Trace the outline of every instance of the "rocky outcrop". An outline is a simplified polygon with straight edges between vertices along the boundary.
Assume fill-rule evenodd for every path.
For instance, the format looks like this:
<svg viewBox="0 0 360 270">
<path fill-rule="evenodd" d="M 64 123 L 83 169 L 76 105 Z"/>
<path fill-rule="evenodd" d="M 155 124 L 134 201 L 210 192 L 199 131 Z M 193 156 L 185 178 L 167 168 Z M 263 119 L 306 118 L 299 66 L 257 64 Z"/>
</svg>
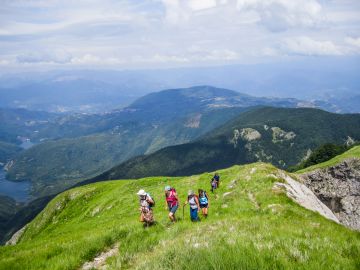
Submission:
<svg viewBox="0 0 360 270">
<path fill-rule="evenodd" d="M 335 166 L 323 169 L 320 169 L 301 175 L 305 185 L 310 188 L 321 201 L 329 207 L 343 225 L 356 230 L 360 230 L 360 159 L 354 158 L 346 160 Z"/>
<path fill-rule="evenodd" d="M 283 173 L 280 173 L 280 177 L 286 182 L 284 183 L 277 182 L 274 186 L 272 191 L 276 193 L 281 192 L 284 188 L 287 196 L 305 208 L 317 212 L 326 218 L 334 221 L 340 223 L 338 219 L 329 208 L 318 199 L 310 189 L 303 184 L 293 179 L 289 176 Z"/>
<path fill-rule="evenodd" d="M 296 136 L 295 132 L 291 131 L 287 132 L 278 127 L 271 127 L 272 133 L 273 140 L 272 138 L 273 143 L 281 143 L 285 141 L 293 140 Z"/>
<path fill-rule="evenodd" d="M 16 245 L 25 231 L 28 225 L 25 225 L 25 226 L 12 235 L 11 239 L 7 241 L 5 245 Z"/>
</svg>

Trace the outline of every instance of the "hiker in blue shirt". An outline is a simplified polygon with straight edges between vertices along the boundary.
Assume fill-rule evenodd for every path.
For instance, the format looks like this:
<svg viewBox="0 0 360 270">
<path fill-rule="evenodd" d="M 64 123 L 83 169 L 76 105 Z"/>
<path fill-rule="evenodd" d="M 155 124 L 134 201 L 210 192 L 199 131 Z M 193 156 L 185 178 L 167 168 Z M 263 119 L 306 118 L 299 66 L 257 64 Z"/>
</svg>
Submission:
<svg viewBox="0 0 360 270">
<path fill-rule="evenodd" d="M 210 205 L 210 201 L 207 195 L 205 190 L 200 189 L 198 190 L 199 194 L 199 197 L 198 195 L 199 200 L 200 208 L 202 210 L 202 214 L 206 219 L 208 215 L 208 209 Z"/>
</svg>

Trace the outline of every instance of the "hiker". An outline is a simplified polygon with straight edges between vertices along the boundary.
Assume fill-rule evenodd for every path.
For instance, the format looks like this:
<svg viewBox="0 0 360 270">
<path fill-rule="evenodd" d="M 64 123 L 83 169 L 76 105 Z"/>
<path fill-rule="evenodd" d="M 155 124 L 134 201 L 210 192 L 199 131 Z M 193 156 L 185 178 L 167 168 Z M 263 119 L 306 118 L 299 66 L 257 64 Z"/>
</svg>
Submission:
<svg viewBox="0 0 360 270">
<path fill-rule="evenodd" d="M 217 186 L 218 189 L 220 185 L 220 177 L 218 173 L 216 172 L 213 178 L 216 182 Z"/>
<path fill-rule="evenodd" d="M 200 208 L 202 210 L 202 214 L 206 219 L 208 215 L 208 209 L 210 205 L 210 201 L 207 195 L 205 190 L 200 189 L 198 190 L 199 194 L 199 197 L 198 195 L 199 200 Z"/>
<path fill-rule="evenodd" d="M 140 204 L 140 222 L 143 222 L 145 226 L 146 225 L 148 226 L 153 224 L 154 222 L 153 212 L 152 208 L 155 204 L 155 202 L 150 195 L 151 194 L 144 192 L 146 191 L 142 189 L 136 194 L 139 196 Z"/>
<path fill-rule="evenodd" d="M 220 180 L 220 175 L 219 177 L 218 173 L 215 173 L 214 177 L 212 178 L 210 182 L 211 184 L 211 190 L 213 194 L 214 192 L 214 190 L 218 188 L 219 188 Z"/>
<path fill-rule="evenodd" d="M 210 182 L 211 186 L 211 192 L 214 193 L 214 191 L 217 187 L 217 183 L 215 179 L 213 177 Z"/>
<path fill-rule="evenodd" d="M 169 186 L 166 186 L 165 189 L 166 207 L 168 209 L 169 213 L 169 218 L 171 222 L 175 222 L 176 220 L 175 214 L 177 210 L 179 205 L 179 201 L 178 196 L 175 189 Z"/>
<path fill-rule="evenodd" d="M 197 196 L 195 195 L 194 191 L 190 190 L 189 189 L 187 201 L 184 204 L 184 206 L 188 204 L 190 205 L 190 217 L 192 222 L 200 221 L 198 214 L 198 213 L 200 210 L 199 200 Z"/>
</svg>

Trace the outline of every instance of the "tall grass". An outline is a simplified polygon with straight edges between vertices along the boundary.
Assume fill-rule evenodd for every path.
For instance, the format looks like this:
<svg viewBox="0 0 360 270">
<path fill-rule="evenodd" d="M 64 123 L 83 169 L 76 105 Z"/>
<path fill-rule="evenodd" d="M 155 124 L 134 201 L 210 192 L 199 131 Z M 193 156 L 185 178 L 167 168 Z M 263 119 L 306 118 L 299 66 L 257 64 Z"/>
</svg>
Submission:
<svg viewBox="0 0 360 270">
<path fill-rule="evenodd" d="M 102 251 L 115 243 L 119 243 L 119 254 L 107 260 L 108 269 L 345 269 L 360 269 L 360 234 L 326 219 L 316 213 L 307 210 L 294 203 L 283 194 L 272 193 L 273 182 L 282 181 L 277 175 L 278 169 L 270 165 L 259 163 L 244 166 L 236 166 L 220 171 L 221 179 L 221 188 L 214 194 L 209 193 L 211 201 L 208 218 L 196 224 L 190 221 L 188 207 L 183 220 L 181 207 L 177 214 L 179 221 L 175 224 L 169 224 L 163 193 L 164 185 L 172 185 L 178 190 L 182 204 L 185 200 L 188 189 L 202 188 L 209 190 L 210 173 L 190 177 L 178 178 L 153 177 L 134 181 L 115 181 L 98 183 L 70 190 L 57 196 L 29 226 L 18 245 L 0 248 L 0 269 L 77 269 L 85 262 L 91 260 Z M 138 203 L 136 193 L 141 187 L 150 193 L 156 199 L 155 216 L 157 222 L 155 226 L 144 229 L 139 222 Z M 249 200 L 249 193 L 254 197 Z"/>
</svg>

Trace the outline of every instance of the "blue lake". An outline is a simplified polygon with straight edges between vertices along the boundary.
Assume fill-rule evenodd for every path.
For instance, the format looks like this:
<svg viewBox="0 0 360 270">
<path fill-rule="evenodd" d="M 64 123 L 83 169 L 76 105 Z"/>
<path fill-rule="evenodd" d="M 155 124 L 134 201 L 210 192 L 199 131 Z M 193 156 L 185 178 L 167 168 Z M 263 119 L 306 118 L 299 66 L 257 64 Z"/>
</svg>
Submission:
<svg viewBox="0 0 360 270">
<path fill-rule="evenodd" d="M 30 181 L 14 182 L 7 180 L 5 176 L 7 174 L 6 173 L 1 166 L 0 169 L 0 195 L 2 195 L 10 197 L 14 199 L 19 202 L 25 202 L 29 200 L 30 198 L 30 193 L 29 195 L 31 185 Z"/>
</svg>

